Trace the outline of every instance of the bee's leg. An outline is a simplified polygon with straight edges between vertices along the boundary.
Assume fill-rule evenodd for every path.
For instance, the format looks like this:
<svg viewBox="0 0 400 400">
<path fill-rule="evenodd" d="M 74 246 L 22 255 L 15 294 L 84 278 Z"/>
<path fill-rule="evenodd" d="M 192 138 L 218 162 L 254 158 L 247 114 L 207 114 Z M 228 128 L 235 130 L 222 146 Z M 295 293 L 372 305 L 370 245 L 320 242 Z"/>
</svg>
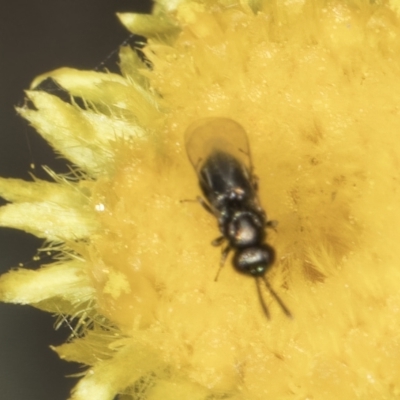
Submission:
<svg viewBox="0 0 400 400">
<path fill-rule="evenodd" d="M 254 188 L 256 192 L 258 192 L 259 186 L 258 184 L 259 180 L 258 176 L 253 173 L 253 172 L 252 170 L 251 172 L 251 180 Z M 252 169 L 253 170 L 253 166 Z"/>
<path fill-rule="evenodd" d="M 266 222 L 265 227 L 277 231 L 276 227 L 278 226 L 278 221 L 276 220 L 270 220 Z"/>
<path fill-rule="evenodd" d="M 212 246 L 218 247 L 219 246 L 224 242 L 225 238 L 224 236 L 221 236 L 215 239 L 211 242 Z"/>
<path fill-rule="evenodd" d="M 198 196 L 196 197 L 196 201 L 200 203 L 206 211 L 213 215 L 214 215 L 214 213 L 209 205 L 205 201 L 202 197 Z"/>
<path fill-rule="evenodd" d="M 215 277 L 214 281 L 216 282 L 218 279 L 220 273 L 225 263 L 227 257 L 231 249 L 230 245 L 229 244 L 222 250 L 220 262 L 220 266 Z M 215 242 L 216 240 L 220 240 L 221 243 L 224 241 L 219 238 L 214 241 Z M 223 236 L 222 239 L 224 239 L 224 237 Z"/>
<path fill-rule="evenodd" d="M 213 211 L 212 210 L 208 204 L 206 203 L 204 199 L 199 196 L 197 196 L 196 199 L 186 199 L 180 200 L 181 203 L 186 202 L 197 202 L 201 204 L 206 211 L 213 215 L 214 215 Z"/>
</svg>

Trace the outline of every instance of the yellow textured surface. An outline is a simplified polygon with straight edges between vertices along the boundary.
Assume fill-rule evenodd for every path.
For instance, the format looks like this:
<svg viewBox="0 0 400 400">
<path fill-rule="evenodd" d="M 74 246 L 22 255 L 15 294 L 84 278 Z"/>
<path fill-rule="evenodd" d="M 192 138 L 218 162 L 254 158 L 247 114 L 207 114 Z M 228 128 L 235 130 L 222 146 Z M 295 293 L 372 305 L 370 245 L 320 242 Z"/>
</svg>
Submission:
<svg viewBox="0 0 400 400">
<path fill-rule="evenodd" d="M 182 30 L 171 46 L 171 37 L 153 37 L 144 51 L 154 66 L 133 76 L 127 60 L 138 62 L 125 48 L 122 61 L 122 79 L 103 79 L 109 104 L 100 101 L 95 78 L 88 95 L 95 117 L 87 119 L 88 112 L 65 106 L 59 112 L 79 119 L 79 111 L 93 133 L 99 131 L 103 114 L 115 129 L 115 137 L 93 139 L 91 165 L 83 158 L 78 166 L 98 179 L 89 185 L 88 206 L 99 228 L 82 243 L 69 243 L 85 260 L 84 271 L 96 293 L 93 308 L 108 320 L 87 335 L 57 349 L 62 357 L 88 363 L 92 366 L 73 394 L 73 400 L 112 399 L 115 393 L 124 393 L 126 399 L 334 399 L 400 399 L 400 291 L 399 247 L 400 233 L 399 147 L 400 117 L 400 20 L 387 5 L 364 2 L 278 2 L 256 1 L 239 6 L 232 2 L 179 2 L 180 6 L 159 3 L 154 19 L 123 18 L 131 29 L 150 29 L 157 17 Z M 267 277 L 295 317 L 288 320 L 268 294 L 264 294 L 273 316 L 269 322 L 261 310 L 254 279 L 237 274 L 227 262 L 216 283 L 220 252 L 209 243 L 219 235 L 215 219 L 198 204 L 180 201 L 200 194 L 197 179 L 185 153 L 183 135 L 187 127 L 196 119 L 215 116 L 232 118 L 242 124 L 248 134 L 261 202 L 270 219 L 280 221 L 276 231 L 268 231 L 268 242 L 277 249 L 277 261 Z M 53 73 L 66 89 L 84 96 L 85 76 L 65 70 Z M 23 113 L 32 122 L 46 120 L 37 98 L 37 110 Z M 108 157 L 97 165 L 95 154 L 104 148 Z M 71 141 L 78 141 L 81 135 L 70 128 Z M 72 153 L 79 159 L 79 145 Z M 132 135 L 124 133 L 131 125 Z"/>
</svg>

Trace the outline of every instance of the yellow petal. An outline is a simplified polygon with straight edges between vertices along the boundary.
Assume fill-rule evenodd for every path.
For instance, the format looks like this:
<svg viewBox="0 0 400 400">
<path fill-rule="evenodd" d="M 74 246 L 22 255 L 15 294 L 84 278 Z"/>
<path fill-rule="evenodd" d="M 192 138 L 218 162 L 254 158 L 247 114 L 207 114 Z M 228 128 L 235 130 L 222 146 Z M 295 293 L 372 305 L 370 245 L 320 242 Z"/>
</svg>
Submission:
<svg viewBox="0 0 400 400">
<path fill-rule="evenodd" d="M 19 113 L 30 122 L 53 147 L 61 154 L 90 174 L 97 175 L 107 161 L 107 157 L 110 157 L 110 150 L 109 146 L 105 146 L 103 140 L 99 141 L 95 126 L 91 125 L 87 120 L 81 118 L 81 110 L 77 107 L 64 102 L 57 97 L 44 92 L 30 91 L 27 94 L 29 98 L 34 104 L 37 110 L 30 109 L 26 107 L 18 109 Z M 46 115 L 51 115 L 54 117 L 50 119 Z"/>
<path fill-rule="evenodd" d="M 0 297 L 1 301 L 22 304 L 39 303 L 49 299 L 59 298 L 61 297 L 71 302 L 77 298 L 88 300 L 93 295 L 94 291 L 91 287 L 84 271 L 84 263 L 76 261 L 72 261 L 61 264 L 47 266 L 37 271 L 22 269 L 14 270 L 5 274 L 0 277 Z"/>
<path fill-rule="evenodd" d="M 116 390 L 121 391 L 147 375 L 151 374 L 157 364 L 159 367 L 163 364 L 157 355 L 153 353 L 138 347 L 133 348 L 129 346 L 125 346 L 116 353 L 113 358 L 102 362 L 89 370 L 84 378 L 77 385 L 70 400 L 86 400 L 90 399 L 103 400 L 114 400 Z"/>
<path fill-rule="evenodd" d="M 168 34 L 173 34 L 178 32 L 179 28 L 172 20 L 168 18 L 164 15 L 157 15 L 159 16 L 141 14 L 131 13 L 118 13 L 117 15 L 123 24 L 133 33 L 147 37 L 150 37 Z"/>
<path fill-rule="evenodd" d="M 90 217 L 85 209 L 76 209 L 70 208 L 54 203 L 44 202 L 9 204 L 0 208 L 0 226 L 16 228 L 32 234 L 38 237 L 56 241 L 74 241 L 87 238 L 96 230 L 98 226 L 96 221 Z"/>
<path fill-rule="evenodd" d="M 77 184 L 63 184 L 53 183 L 37 179 L 33 182 L 24 181 L 19 179 L 3 178 L 0 177 L 0 196 L 11 202 L 38 202 L 42 200 L 45 200 L 51 203 L 63 204 L 67 207 L 74 207 L 78 208 L 87 204 L 87 199 Z"/>
</svg>

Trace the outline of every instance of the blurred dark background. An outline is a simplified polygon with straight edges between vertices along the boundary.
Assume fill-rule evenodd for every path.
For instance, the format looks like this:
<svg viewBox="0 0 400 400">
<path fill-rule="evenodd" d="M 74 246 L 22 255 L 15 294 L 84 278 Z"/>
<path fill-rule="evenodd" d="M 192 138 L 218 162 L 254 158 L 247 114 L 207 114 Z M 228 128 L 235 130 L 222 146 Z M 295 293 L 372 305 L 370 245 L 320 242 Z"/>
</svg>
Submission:
<svg viewBox="0 0 400 400">
<path fill-rule="evenodd" d="M 47 165 L 57 172 L 67 172 L 65 161 L 56 158 L 51 149 L 15 111 L 14 107 L 24 103 L 24 91 L 36 75 L 64 66 L 82 69 L 94 69 L 114 61 L 113 53 L 129 35 L 115 16 L 115 12 L 151 12 L 151 0 L 0 0 L 0 176 L 31 180 L 29 172 L 43 179 L 49 179 L 40 166 Z M 28 306 L 19 306 L 0 303 L 0 400 L 66 400 L 77 379 L 65 377 L 81 371 L 80 366 L 63 362 L 50 350 L 49 345 L 59 345 L 70 335 L 67 328 L 54 331 L 53 327 L 55 320 L 52 316 Z M 28 268 L 38 268 L 32 259 L 42 242 L 31 235 L 11 229 L 0 229 L 0 274 L 23 262 Z M 5 203 L 0 197 L 0 206 Z M 33 170 L 31 164 L 36 166 Z"/>
</svg>

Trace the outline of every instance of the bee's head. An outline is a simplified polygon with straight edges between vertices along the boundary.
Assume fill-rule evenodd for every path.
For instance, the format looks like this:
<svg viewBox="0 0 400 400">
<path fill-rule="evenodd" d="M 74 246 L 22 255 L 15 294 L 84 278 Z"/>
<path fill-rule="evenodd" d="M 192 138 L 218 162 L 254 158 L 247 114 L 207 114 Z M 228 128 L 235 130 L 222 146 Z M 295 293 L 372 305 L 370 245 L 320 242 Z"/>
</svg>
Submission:
<svg viewBox="0 0 400 400">
<path fill-rule="evenodd" d="M 251 275 L 255 277 L 259 276 L 263 276 L 266 272 L 272 265 L 275 259 L 275 253 L 274 249 L 270 246 L 266 244 L 262 244 L 257 246 L 247 247 L 243 249 L 238 249 L 235 254 L 233 260 L 233 264 L 237 271 L 246 274 Z"/>
</svg>

